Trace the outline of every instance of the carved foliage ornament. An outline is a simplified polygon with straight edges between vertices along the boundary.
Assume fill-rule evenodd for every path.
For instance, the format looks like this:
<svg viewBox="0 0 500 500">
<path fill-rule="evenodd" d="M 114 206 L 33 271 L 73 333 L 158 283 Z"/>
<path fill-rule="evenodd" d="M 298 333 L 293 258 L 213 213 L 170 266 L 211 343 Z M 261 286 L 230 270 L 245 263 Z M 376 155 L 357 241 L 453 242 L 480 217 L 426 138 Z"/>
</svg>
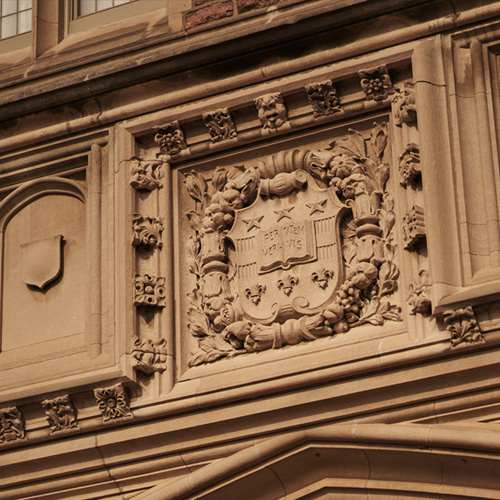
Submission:
<svg viewBox="0 0 500 500">
<path fill-rule="evenodd" d="M 412 183 L 419 179 L 421 175 L 420 156 L 419 145 L 410 142 L 406 147 L 399 159 L 399 170 L 402 178 L 401 185 L 406 187 L 408 183 Z"/>
<path fill-rule="evenodd" d="M 408 303 L 410 307 L 410 314 L 414 315 L 418 313 L 425 315 L 429 315 L 431 312 L 431 301 L 430 297 L 431 283 L 429 272 L 425 270 L 421 270 L 416 281 L 410 284 L 409 287 L 410 294 L 408 298 Z"/>
<path fill-rule="evenodd" d="M 328 80 L 323 82 L 310 84 L 305 87 L 309 100 L 313 108 L 315 117 L 327 115 L 341 111 L 340 102 L 339 98 L 337 96 L 337 92 L 335 87 L 331 80 Z"/>
<path fill-rule="evenodd" d="M 25 423 L 21 411 L 16 407 L 12 407 L 10 408 L 6 408 L 0 409 L 0 443 L 9 442 L 18 439 L 23 439 L 25 436 Z"/>
<path fill-rule="evenodd" d="M 49 423 L 51 433 L 62 430 L 78 428 L 76 411 L 72 404 L 68 395 L 57 397 L 57 398 L 44 400 L 41 404 L 46 413 L 47 419 Z"/>
<path fill-rule="evenodd" d="M 390 76 L 385 65 L 382 65 L 375 69 L 358 71 L 361 86 L 365 94 L 365 98 L 368 100 L 372 100 L 379 101 L 387 99 L 389 95 L 395 94 L 395 91 Z"/>
<path fill-rule="evenodd" d="M 159 307 L 165 307 L 165 279 L 161 277 L 157 277 L 147 274 L 141 275 L 137 274 L 135 278 L 135 284 L 134 305 L 138 306 Z"/>
<path fill-rule="evenodd" d="M 265 350 L 342 333 L 363 324 L 381 325 L 387 320 L 400 321 L 400 309 L 389 301 L 397 287 L 398 269 L 394 261 L 395 247 L 393 243 L 394 200 L 386 188 L 390 167 L 383 159 L 387 141 L 387 125 L 375 123 L 368 139 L 355 130 L 349 130 L 347 138 L 323 150 L 285 151 L 271 156 L 253 168 L 218 168 L 210 181 L 196 172 L 187 173 L 184 183 L 187 191 L 195 203 L 195 209 L 186 214 L 194 232 L 188 243 L 189 270 L 195 276 L 195 287 L 189 295 L 188 328 L 198 342 L 199 350 L 189 362 L 192 366 L 239 354 Z"/>
<path fill-rule="evenodd" d="M 472 307 L 469 306 L 463 309 L 445 311 L 443 315 L 444 321 L 451 336 L 450 340 L 453 347 L 463 343 L 471 344 L 484 342 L 484 340 L 478 326 Z"/>
<path fill-rule="evenodd" d="M 258 116 L 264 129 L 269 129 L 274 130 L 280 127 L 288 120 L 286 107 L 283 98 L 280 93 L 276 93 L 272 94 L 268 94 L 257 98 L 254 101 L 258 111 Z"/>
<path fill-rule="evenodd" d="M 401 91 L 396 93 L 393 98 L 394 119 L 396 125 L 400 126 L 404 123 L 411 125 L 415 124 L 417 120 L 415 93 L 414 84 L 411 82 L 405 82 L 405 88 Z"/>
<path fill-rule="evenodd" d="M 142 372 L 148 374 L 155 372 L 163 372 L 166 368 L 167 355 L 165 339 L 154 340 L 148 339 L 142 339 L 135 337 L 133 341 L 132 356 L 134 369 Z"/>
<path fill-rule="evenodd" d="M 94 395 L 98 404 L 98 407 L 103 416 L 103 420 L 106 421 L 114 420 L 123 417 L 130 416 L 131 412 L 128 403 L 126 394 L 122 384 L 117 384 L 110 387 L 97 389 L 94 389 Z"/>
<path fill-rule="evenodd" d="M 403 236 L 405 243 L 405 249 L 411 250 L 415 245 L 426 237 L 425 229 L 424 212 L 422 207 L 417 206 L 413 206 L 406 214 L 403 219 Z"/>
<path fill-rule="evenodd" d="M 206 126 L 208 127 L 212 142 L 217 142 L 236 137 L 237 135 L 236 129 L 228 109 L 226 108 L 214 111 L 203 113 L 202 117 Z"/>
<path fill-rule="evenodd" d="M 150 217 L 146 217 L 138 214 L 134 214 L 133 219 L 133 237 L 132 244 L 135 246 L 142 246 L 148 248 L 162 248 L 161 233 L 164 228 L 162 219 Z"/>
<path fill-rule="evenodd" d="M 137 158 L 133 158 L 132 161 L 130 184 L 137 190 L 144 190 L 151 191 L 162 187 L 163 186 L 160 180 L 162 176 L 162 172 L 161 168 L 162 162 L 153 160 L 142 160 Z"/>
<path fill-rule="evenodd" d="M 183 131 L 181 129 L 178 121 L 177 120 L 155 128 L 156 132 L 154 139 L 156 143 L 160 146 L 160 153 L 166 155 L 175 155 L 181 152 L 182 150 L 187 148 Z"/>
</svg>

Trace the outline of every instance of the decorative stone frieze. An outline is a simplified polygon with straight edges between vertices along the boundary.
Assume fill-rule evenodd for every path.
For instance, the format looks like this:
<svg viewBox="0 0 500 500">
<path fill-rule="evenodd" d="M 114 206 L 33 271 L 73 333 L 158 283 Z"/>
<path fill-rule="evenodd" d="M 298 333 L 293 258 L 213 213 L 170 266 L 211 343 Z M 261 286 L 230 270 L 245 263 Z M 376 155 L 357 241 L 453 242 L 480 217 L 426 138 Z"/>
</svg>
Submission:
<svg viewBox="0 0 500 500">
<path fill-rule="evenodd" d="M 0 409 L 0 444 L 20 439 L 24 439 L 25 435 L 25 424 L 23 416 L 20 410 L 16 407 L 5 408 Z"/>
<path fill-rule="evenodd" d="M 406 187 L 408 183 L 413 183 L 421 177 L 420 155 L 419 146 L 414 143 L 409 143 L 399 158 L 399 169 L 402 179 L 400 183 L 402 186 Z"/>
<path fill-rule="evenodd" d="M 131 354 L 133 362 L 133 368 L 138 371 L 148 374 L 165 371 L 167 359 L 166 343 L 165 339 L 154 340 L 148 339 L 142 339 L 135 337 L 133 341 L 133 346 Z"/>
<path fill-rule="evenodd" d="M 451 336 L 450 340 L 453 347 L 454 347 L 462 343 L 473 344 L 484 342 L 484 340 L 480 331 L 473 309 L 470 306 L 462 309 L 445 311 L 443 315 L 444 322 L 447 326 L 447 330 L 449 331 Z"/>
<path fill-rule="evenodd" d="M 408 303 L 410 310 L 410 314 L 414 315 L 418 314 L 427 315 L 431 314 L 431 300 L 430 298 L 431 284 L 429 272 L 425 270 L 420 270 L 417 280 L 416 280 L 408 286 L 410 293 L 408 297 Z"/>
<path fill-rule="evenodd" d="M 160 180 L 162 176 L 162 162 L 153 160 L 132 159 L 132 164 L 130 184 L 136 189 L 150 191 L 164 187 Z"/>
<path fill-rule="evenodd" d="M 257 98 L 254 100 L 263 129 L 269 129 L 273 130 L 277 129 L 284 124 L 288 120 L 287 115 L 287 110 L 283 98 L 280 93 L 275 93 L 271 94 L 267 94 Z"/>
<path fill-rule="evenodd" d="M 394 201 L 386 186 L 390 166 L 383 160 L 387 142 L 387 124 L 375 123 L 368 138 L 354 130 L 349 130 L 345 139 L 331 143 L 330 150 L 290 150 L 271 155 L 252 168 L 236 167 L 216 170 L 210 180 L 194 171 L 185 175 L 185 189 L 196 203 L 195 208 L 186 214 L 194 233 L 187 243 L 189 271 L 196 277 L 196 286 L 188 296 L 188 329 L 198 341 L 199 349 L 189 363 L 193 366 L 248 352 L 260 351 L 342 333 L 364 324 L 382 325 L 386 321 L 400 321 L 400 308 L 389 300 L 396 289 L 399 271 L 394 261 L 395 247 L 393 241 Z"/>
<path fill-rule="evenodd" d="M 332 82 L 332 80 L 328 80 L 318 83 L 313 83 L 305 86 L 308 98 L 313 108 L 315 117 L 328 115 L 341 111 L 340 102 L 339 98 L 337 96 L 337 92 L 336 88 Z"/>
<path fill-rule="evenodd" d="M 46 415 L 50 428 L 50 433 L 52 433 L 63 430 L 75 429 L 78 428 L 77 417 L 76 411 L 68 395 L 57 397 L 58 398 L 44 400 L 41 404 L 46 413 Z"/>
<path fill-rule="evenodd" d="M 160 153 L 166 155 L 178 155 L 182 150 L 187 148 L 183 131 L 181 129 L 178 121 L 176 120 L 158 127 L 153 127 L 156 131 L 154 138 L 155 142 L 160 146 Z"/>
<path fill-rule="evenodd" d="M 365 94 L 367 100 L 381 101 L 386 99 L 396 91 L 393 86 L 390 76 L 385 65 L 382 65 L 375 69 L 363 70 L 358 71 L 361 86 Z"/>
<path fill-rule="evenodd" d="M 103 417 L 103 421 L 117 420 L 123 417 L 131 416 L 131 411 L 128 403 L 127 396 L 122 384 L 116 384 L 110 387 L 94 389 L 94 395 L 98 405 L 99 410 Z"/>
<path fill-rule="evenodd" d="M 417 116 L 415 94 L 415 90 L 413 82 L 406 82 L 403 90 L 396 93 L 393 98 L 394 121 L 396 125 L 401 126 L 404 122 L 408 125 L 414 125 L 417 121 Z"/>
<path fill-rule="evenodd" d="M 133 219 L 133 237 L 132 244 L 135 246 L 141 246 L 152 249 L 153 248 L 162 248 L 161 234 L 164 228 L 162 219 L 160 218 L 147 217 L 139 214 L 134 214 Z"/>
<path fill-rule="evenodd" d="M 134 306 L 161 307 L 165 307 L 165 278 L 152 276 L 148 274 L 141 275 L 136 273 L 134 285 Z"/>
<path fill-rule="evenodd" d="M 405 249 L 410 250 L 418 243 L 426 238 L 425 227 L 424 212 L 423 208 L 415 205 L 407 213 L 403 218 L 403 237 L 405 244 Z"/>
<path fill-rule="evenodd" d="M 215 111 L 207 112 L 202 115 L 204 123 L 208 128 L 212 143 L 213 142 L 218 142 L 236 137 L 237 133 L 236 129 L 230 114 L 228 108 L 224 108 Z"/>
</svg>

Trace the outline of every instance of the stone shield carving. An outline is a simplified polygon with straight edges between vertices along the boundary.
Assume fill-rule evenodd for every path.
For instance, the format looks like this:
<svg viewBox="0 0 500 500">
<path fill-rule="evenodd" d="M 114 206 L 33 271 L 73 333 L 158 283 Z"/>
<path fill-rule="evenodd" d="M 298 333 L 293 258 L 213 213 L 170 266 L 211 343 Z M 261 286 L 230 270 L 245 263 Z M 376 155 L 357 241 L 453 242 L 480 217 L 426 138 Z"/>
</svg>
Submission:
<svg viewBox="0 0 500 500">
<path fill-rule="evenodd" d="M 56 235 L 54 236 L 33 242 L 26 243 L 21 245 L 22 265 L 22 278 L 27 285 L 33 286 L 42 290 L 49 284 L 58 278 L 62 270 L 62 247 L 63 235 Z"/>
<path fill-rule="evenodd" d="M 311 176 L 301 169 L 293 173 L 295 183 L 301 187 L 285 196 L 262 196 L 263 188 L 252 205 L 236 212 L 234 225 L 226 237 L 234 243 L 234 252 L 230 257 L 236 268 L 237 289 L 245 316 L 251 320 L 266 324 L 290 318 L 299 314 L 312 314 L 320 310 L 332 297 L 343 277 L 342 258 L 339 248 L 339 217 L 347 209 L 339 200 L 333 188 L 323 189 L 316 186 Z M 325 289 L 311 286 L 312 276 L 323 268 L 333 269 L 332 278 Z M 267 291 L 260 301 L 255 301 L 247 291 L 259 286 Z"/>
</svg>

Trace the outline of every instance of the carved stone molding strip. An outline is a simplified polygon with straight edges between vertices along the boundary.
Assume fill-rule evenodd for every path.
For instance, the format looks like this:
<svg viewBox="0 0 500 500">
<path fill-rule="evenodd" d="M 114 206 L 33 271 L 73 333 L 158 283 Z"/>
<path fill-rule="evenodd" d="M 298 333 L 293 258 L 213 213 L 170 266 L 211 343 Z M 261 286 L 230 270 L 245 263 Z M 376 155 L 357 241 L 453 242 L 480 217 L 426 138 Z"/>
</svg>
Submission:
<svg viewBox="0 0 500 500">
<path fill-rule="evenodd" d="M 230 114 L 228 108 L 224 108 L 215 111 L 207 112 L 202 115 L 204 123 L 208 127 L 210 136 L 212 142 L 218 142 L 232 138 L 237 137 L 237 132 Z"/>
<path fill-rule="evenodd" d="M 274 93 L 272 94 L 267 94 L 257 98 L 254 100 L 263 129 L 269 129 L 274 130 L 278 128 L 288 121 L 287 114 L 287 110 L 283 98 L 280 93 Z"/>
<path fill-rule="evenodd" d="M 104 388 L 94 389 L 94 393 L 99 409 L 103 416 L 103 420 L 106 421 L 114 420 L 131 415 L 131 413 L 126 394 L 122 384 L 117 384 L 112 386 Z"/>
<path fill-rule="evenodd" d="M 133 159 L 132 161 L 131 176 L 130 183 L 135 189 L 140 190 L 152 191 L 152 190 L 160 188 L 164 186 L 160 180 L 162 176 L 162 162 L 154 160 L 149 160 Z"/>
<path fill-rule="evenodd" d="M 402 186 L 406 187 L 408 183 L 413 183 L 421 177 L 420 154 L 419 146 L 414 143 L 409 143 L 399 158 L 399 169 L 402 179 L 400 183 Z"/>
<path fill-rule="evenodd" d="M 405 249 L 410 250 L 419 242 L 425 239 L 426 235 L 425 230 L 424 212 L 422 207 L 417 206 L 413 206 L 403 218 L 403 236 L 405 243 Z"/>
<path fill-rule="evenodd" d="M 162 219 L 158 218 L 143 216 L 139 214 L 134 214 L 133 219 L 133 237 L 132 244 L 135 246 L 142 246 L 148 248 L 162 248 L 161 233 L 164 228 Z"/>
<path fill-rule="evenodd" d="M 410 314 L 414 315 L 418 314 L 427 315 L 431 314 L 431 305 L 432 307 L 430 296 L 431 284 L 429 272 L 421 269 L 418 275 L 418 279 L 409 285 L 410 294 L 408 297 L 408 304 L 410 308 Z"/>
<path fill-rule="evenodd" d="M 76 411 L 68 395 L 63 396 L 52 399 L 47 399 L 41 402 L 41 405 L 45 411 L 50 428 L 51 433 L 63 430 L 79 428 L 78 427 Z"/>
<path fill-rule="evenodd" d="M 368 100 L 372 100 L 379 101 L 387 99 L 391 95 L 395 93 L 390 76 L 385 65 L 382 65 L 375 69 L 363 70 L 358 71 L 361 86 L 365 94 L 365 98 Z"/>
<path fill-rule="evenodd" d="M 164 155 L 173 155 L 179 154 L 182 150 L 187 148 L 185 140 L 184 134 L 180 127 L 179 122 L 176 120 L 158 127 L 153 127 L 156 131 L 154 139 L 156 143 L 160 146 L 160 153 Z"/>
<path fill-rule="evenodd" d="M 451 336 L 450 340 L 453 347 L 454 347 L 462 343 L 472 344 L 484 342 L 484 341 L 472 308 L 470 306 L 463 309 L 445 311 L 443 314 L 444 321 Z"/>
<path fill-rule="evenodd" d="M 144 373 L 149 374 L 156 372 L 165 372 L 167 359 L 166 343 L 165 339 L 154 340 L 148 339 L 140 339 L 139 337 L 135 337 L 133 341 L 133 346 L 131 354 L 133 361 L 133 368 Z"/>
<path fill-rule="evenodd" d="M 134 306 L 163 307 L 165 306 L 165 278 L 152 276 L 148 274 L 140 275 L 136 273 L 134 285 Z"/>
<path fill-rule="evenodd" d="M 340 102 L 339 98 L 337 96 L 337 92 L 336 88 L 332 82 L 332 80 L 327 80 L 322 82 L 309 84 L 305 86 L 308 98 L 313 108 L 315 117 L 327 115 L 341 111 Z"/>
<path fill-rule="evenodd" d="M 20 410 L 16 407 L 6 408 L 0 409 L 0 444 L 3 443 L 13 441 L 19 439 L 24 439 L 25 435 L 25 424 L 23 416 Z"/>
<path fill-rule="evenodd" d="M 397 126 L 402 126 L 402 124 L 413 125 L 417 123 L 417 116 L 415 95 L 415 91 L 413 82 L 406 82 L 403 90 L 396 93 L 393 98 L 394 121 Z"/>
</svg>

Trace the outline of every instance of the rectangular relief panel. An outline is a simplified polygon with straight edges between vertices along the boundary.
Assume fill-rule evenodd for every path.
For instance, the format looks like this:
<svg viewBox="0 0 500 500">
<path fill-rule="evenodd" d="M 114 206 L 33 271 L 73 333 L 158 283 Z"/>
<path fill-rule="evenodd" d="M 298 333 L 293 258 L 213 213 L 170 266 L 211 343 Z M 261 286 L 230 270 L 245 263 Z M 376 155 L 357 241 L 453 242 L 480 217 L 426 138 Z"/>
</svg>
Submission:
<svg viewBox="0 0 500 500">
<path fill-rule="evenodd" d="M 285 139 L 238 153 L 196 162 L 175 171 L 179 225 L 177 234 L 179 314 L 178 325 L 181 377 L 197 376 L 192 367 L 212 366 L 224 371 L 231 367 L 221 359 L 238 357 L 240 365 L 278 358 L 294 357 L 293 345 L 310 343 L 308 350 L 333 349 L 370 338 L 390 336 L 403 330 L 402 298 L 398 290 L 400 267 L 394 196 L 395 184 L 391 176 L 392 153 L 389 138 L 389 114 Z M 263 358 L 248 354 L 269 351 Z M 352 345 L 351 358 L 357 358 L 356 346 Z"/>
</svg>

